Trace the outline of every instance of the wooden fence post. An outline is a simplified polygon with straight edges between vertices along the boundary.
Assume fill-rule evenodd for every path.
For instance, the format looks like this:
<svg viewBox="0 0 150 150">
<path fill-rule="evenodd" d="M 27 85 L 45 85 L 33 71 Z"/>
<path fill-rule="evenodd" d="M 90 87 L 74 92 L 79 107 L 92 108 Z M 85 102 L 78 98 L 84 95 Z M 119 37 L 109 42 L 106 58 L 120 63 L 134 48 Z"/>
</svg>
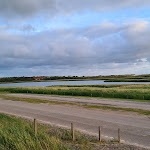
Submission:
<svg viewBox="0 0 150 150">
<path fill-rule="evenodd" d="M 99 125 L 98 130 L 99 128 L 99 140 L 101 143 L 101 127 Z"/>
<path fill-rule="evenodd" d="M 37 119 L 34 119 L 34 131 L 36 137 L 37 134 Z"/>
<path fill-rule="evenodd" d="M 121 143 L 121 139 L 120 128 L 118 130 L 118 142 Z"/>
<path fill-rule="evenodd" d="M 74 125 L 75 124 L 71 123 L 71 130 L 72 140 L 74 141 L 75 140 L 74 133 Z"/>
</svg>

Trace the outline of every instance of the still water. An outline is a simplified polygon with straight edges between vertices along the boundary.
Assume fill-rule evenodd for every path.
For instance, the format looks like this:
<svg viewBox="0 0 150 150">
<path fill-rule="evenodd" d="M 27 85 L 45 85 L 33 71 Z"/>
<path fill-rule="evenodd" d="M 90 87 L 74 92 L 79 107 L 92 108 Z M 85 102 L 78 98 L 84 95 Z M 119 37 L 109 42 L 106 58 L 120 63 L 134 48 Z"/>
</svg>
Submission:
<svg viewBox="0 0 150 150">
<path fill-rule="evenodd" d="M 41 82 L 30 82 L 16 83 L 12 83 L 0 84 L 0 87 L 36 87 L 34 86 L 43 87 L 57 85 L 99 85 L 97 84 L 101 85 L 116 84 L 150 84 L 150 82 L 105 82 L 102 80 L 90 80 L 86 81 L 57 81 Z"/>
</svg>

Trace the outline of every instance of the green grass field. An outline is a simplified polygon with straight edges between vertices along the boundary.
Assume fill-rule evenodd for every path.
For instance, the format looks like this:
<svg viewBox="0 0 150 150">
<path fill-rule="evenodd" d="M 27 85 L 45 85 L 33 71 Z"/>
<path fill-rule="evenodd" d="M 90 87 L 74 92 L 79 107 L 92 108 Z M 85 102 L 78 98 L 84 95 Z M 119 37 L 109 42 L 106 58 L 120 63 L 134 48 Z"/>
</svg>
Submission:
<svg viewBox="0 0 150 150">
<path fill-rule="evenodd" d="M 59 95 L 78 96 L 94 97 L 109 98 L 134 100 L 143 101 L 149 101 L 150 99 L 150 84 L 141 84 L 139 85 L 97 85 L 71 86 L 60 86 L 42 87 L 0 87 L 0 92 L 20 93 L 25 93 L 42 94 Z"/>
</svg>

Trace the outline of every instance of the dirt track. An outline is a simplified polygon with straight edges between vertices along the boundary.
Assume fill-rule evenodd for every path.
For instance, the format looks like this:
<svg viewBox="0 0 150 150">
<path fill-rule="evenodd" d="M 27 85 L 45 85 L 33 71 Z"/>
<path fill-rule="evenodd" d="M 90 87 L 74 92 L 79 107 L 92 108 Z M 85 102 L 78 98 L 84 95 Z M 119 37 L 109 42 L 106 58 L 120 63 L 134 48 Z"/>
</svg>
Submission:
<svg viewBox="0 0 150 150">
<path fill-rule="evenodd" d="M 107 99 L 91 98 L 83 98 L 75 97 L 59 96 L 44 95 L 34 94 L 7 94 L 8 96 L 21 97 L 28 98 L 32 98 L 48 100 L 62 101 L 69 102 L 78 103 L 87 104 L 91 104 L 107 106 L 112 106 L 126 108 L 134 108 L 139 109 L 150 110 L 150 102 L 143 102 L 133 101 L 121 100 Z"/>
</svg>

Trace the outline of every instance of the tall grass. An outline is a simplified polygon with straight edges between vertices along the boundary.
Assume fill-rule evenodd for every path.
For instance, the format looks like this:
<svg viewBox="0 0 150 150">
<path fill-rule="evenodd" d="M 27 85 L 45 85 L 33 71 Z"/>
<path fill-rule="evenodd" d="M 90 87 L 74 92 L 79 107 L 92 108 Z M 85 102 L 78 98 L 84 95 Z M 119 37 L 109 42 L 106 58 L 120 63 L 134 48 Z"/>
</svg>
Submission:
<svg viewBox="0 0 150 150">
<path fill-rule="evenodd" d="M 77 131 L 75 131 L 75 135 L 76 139 L 73 143 L 72 138 L 70 130 L 68 130 L 56 127 L 47 126 L 38 124 L 38 132 L 37 136 L 35 136 L 33 128 L 33 123 L 17 118 L 10 116 L 5 115 L 0 113 L 0 150 L 73 150 L 86 150 L 90 150 L 94 149 L 95 146 L 93 142 L 97 143 L 98 141 L 95 137 L 89 136 L 91 137 L 84 135 Z M 103 144 L 109 144 L 108 141 L 103 141 Z"/>
<path fill-rule="evenodd" d="M 60 95 L 80 96 L 95 97 L 114 98 L 129 99 L 146 100 L 150 100 L 150 85 L 92 85 L 94 86 L 91 85 L 87 86 L 64 86 L 46 87 L 15 87 L 17 88 L 11 87 L 10 88 L 6 87 L 0 88 L 0 92 L 20 93 L 26 93 L 41 94 Z"/>
<path fill-rule="evenodd" d="M 8 116 L 4 115 L 5 114 L 0 114 L 0 149 L 3 150 L 41 150 L 45 149 L 54 150 L 60 150 L 64 149 L 65 150 L 70 149 L 66 147 L 68 146 L 64 146 L 58 137 L 57 139 L 56 136 L 48 136 L 46 127 L 39 126 L 38 128 L 38 132 L 37 136 L 34 135 L 33 126 L 31 123 L 28 123 L 23 120 Z"/>
<path fill-rule="evenodd" d="M 130 148 L 129 146 L 120 144 L 116 144 L 119 142 L 115 139 L 108 141 L 106 141 L 102 140 L 101 144 L 96 137 L 91 136 L 82 134 L 79 132 L 75 130 L 75 140 L 73 143 L 72 139 L 71 132 L 67 130 L 61 128 L 48 126 L 40 125 L 38 123 L 38 133 L 36 137 L 34 134 L 33 129 L 33 125 L 31 122 L 10 116 L 5 115 L 0 113 L 0 150 L 91 150 L 106 149 L 108 146 L 108 149 L 126 149 L 126 147 Z"/>
</svg>

